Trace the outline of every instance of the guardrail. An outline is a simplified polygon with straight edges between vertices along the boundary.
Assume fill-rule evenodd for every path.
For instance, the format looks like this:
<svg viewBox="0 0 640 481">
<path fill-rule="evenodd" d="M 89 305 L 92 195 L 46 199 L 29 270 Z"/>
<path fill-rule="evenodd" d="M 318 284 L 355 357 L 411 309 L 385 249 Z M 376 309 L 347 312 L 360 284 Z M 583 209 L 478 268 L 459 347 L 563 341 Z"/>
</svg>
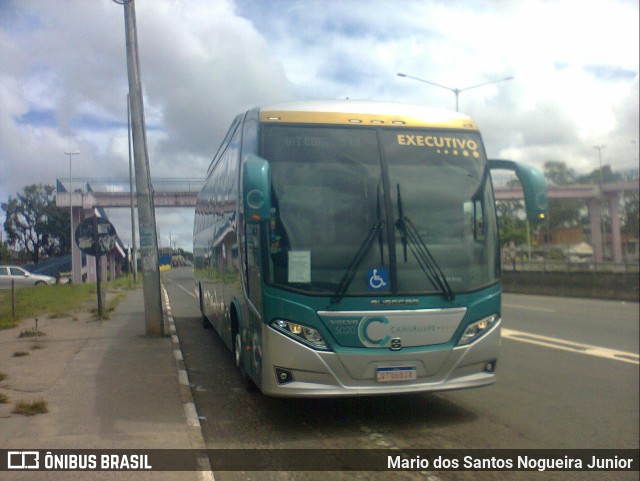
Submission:
<svg viewBox="0 0 640 481">
<path fill-rule="evenodd" d="M 591 261 L 585 262 L 578 262 L 547 260 L 544 259 L 540 260 L 527 261 L 518 259 L 513 260 L 507 259 L 502 262 L 502 268 L 503 272 L 580 272 L 603 273 L 640 273 L 640 263 L 637 261 L 630 261 L 621 263 L 611 262 L 595 262 Z"/>
</svg>

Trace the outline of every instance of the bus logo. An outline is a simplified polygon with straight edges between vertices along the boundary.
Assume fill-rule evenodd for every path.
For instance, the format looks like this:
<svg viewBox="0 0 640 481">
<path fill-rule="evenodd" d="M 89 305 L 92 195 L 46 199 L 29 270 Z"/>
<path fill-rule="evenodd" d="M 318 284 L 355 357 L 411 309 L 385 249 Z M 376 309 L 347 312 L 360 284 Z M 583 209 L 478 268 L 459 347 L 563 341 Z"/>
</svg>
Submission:
<svg viewBox="0 0 640 481">
<path fill-rule="evenodd" d="M 402 342 L 400 338 L 395 338 L 391 340 L 390 350 L 397 351 L 401 349 L 402 349 Z"/>
<path fill-rule="evenodd" d="M 368 318 L 364 318 L 360 323 L 358 329 L 358 336 L 363 345 L 370 347 L 385 347 L 391 339 L 389 335 L 383 335 L 386 330 L 385 325 L 389 324 L 389 320 L 385 317 L 370 317 Z"/>
</svg>

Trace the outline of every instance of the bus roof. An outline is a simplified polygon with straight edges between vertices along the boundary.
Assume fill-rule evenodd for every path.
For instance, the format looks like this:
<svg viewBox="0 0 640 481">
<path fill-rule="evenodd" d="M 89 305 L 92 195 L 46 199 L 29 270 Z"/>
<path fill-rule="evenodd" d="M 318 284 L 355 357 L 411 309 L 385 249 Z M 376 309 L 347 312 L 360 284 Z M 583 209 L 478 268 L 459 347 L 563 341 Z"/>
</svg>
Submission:
<svg viewBox="0 0 640 481">
<path fill-rule="evenodd" d="M 428 107 L 420 105 L 391 102 L 352 100 L 311 100 L 280 103 L 268 105 L 260 108 L 260 121 L 264 123 L 294 123 L 327 124 L 370 125 L 397 127 L 418 127 L 447 128 L 471 130 L 478 130 L 475 122 L 467 116 L 450 110 Z"/>
</svg>

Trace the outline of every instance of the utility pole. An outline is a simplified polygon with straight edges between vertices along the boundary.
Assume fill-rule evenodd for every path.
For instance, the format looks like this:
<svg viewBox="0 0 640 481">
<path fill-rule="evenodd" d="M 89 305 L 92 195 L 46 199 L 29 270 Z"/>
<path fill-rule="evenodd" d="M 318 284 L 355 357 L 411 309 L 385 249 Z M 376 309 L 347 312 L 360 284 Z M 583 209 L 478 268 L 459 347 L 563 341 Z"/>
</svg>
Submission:
<svg viewBox="0 0 640 481">
<path fill-rule="evenodd" d="M 131 222 L 132 244 L 130 263 L 130 269 L 133 273 L 134 286 L 137 282 L 137 245 L 135 229 L 134 186 L 134 178 L 132 154 L 131 117 L 130 96 L 131 95 L 127 94 L 127 104 L 128 126 L 128 147 L 129 169 L 130 192 L 131 214 Z"/>
<path fill-rule="evenodd" d="M 124 4 L 125 27 L 128 75 L 135 170 L 140 247 L 142 266 L 146 335 L 153 337 L 164 335 L 162 306 L 161 302 L 156 225 L 153 201 L 153 194 L 150 176 L 140 72 L 134 0 L 113 0 L 120 4 Z"/>
</svg>

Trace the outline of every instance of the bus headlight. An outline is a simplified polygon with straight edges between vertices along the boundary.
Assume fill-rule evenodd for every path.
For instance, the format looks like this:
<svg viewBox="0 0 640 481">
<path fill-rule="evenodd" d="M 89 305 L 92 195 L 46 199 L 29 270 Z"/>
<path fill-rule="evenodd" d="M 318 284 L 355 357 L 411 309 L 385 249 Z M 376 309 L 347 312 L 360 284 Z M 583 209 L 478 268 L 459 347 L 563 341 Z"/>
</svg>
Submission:
<svg viewBox="0 0 640 481">
<path fill-rule="evenodd" d="M 276 319 L 269 324 L 275 329 L 287 335 L 304 344 L 316 349 L 323 350 L 329 350 L 319 331 L 313 328 L 286 320 Z"/>
<path fill-rule="evenodd" d="M 466 328 L 457 344 L 459 346 L 468 344 L 476 340 L 493 327 L 500 317 L 496 314 L 494 314 L 472 323 Z"/>
</svg>

